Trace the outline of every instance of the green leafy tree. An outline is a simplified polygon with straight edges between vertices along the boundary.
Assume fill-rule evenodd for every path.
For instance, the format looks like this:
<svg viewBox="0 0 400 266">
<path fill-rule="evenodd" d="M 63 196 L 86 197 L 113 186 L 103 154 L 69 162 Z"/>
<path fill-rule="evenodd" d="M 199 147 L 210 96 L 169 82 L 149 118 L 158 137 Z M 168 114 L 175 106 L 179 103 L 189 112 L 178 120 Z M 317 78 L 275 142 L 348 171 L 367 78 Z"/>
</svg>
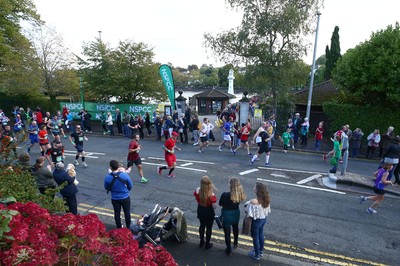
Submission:
<svg viewBox="0 0 400 266">
<path fill-rule="evenodd" d="M 24 21 L 28 23 L 40 24 L 41 23 L 32 0 L 2 0 L 0 3 L 0 93 L 3 95 L 14 96 L 18 95 L 31 96 L 36 94 L 38 84 L 35 71 L 37 67 L 28 39 L 22 33 L 21 22 Z"/>
<path fill-rule="evenodd" d="M 215 36 L 208 34 L 204 35 L 206 47 L 210 48 L 219 59 L 227 63 L 244 63 L 250 66 L 245 74 L 253 81 L 258 81 L 249 90 L 272 98 L 272 105 L 275 110 L 277 106 L 278 93 L 283 90 L 291 88 L 284 86 L 286 78 L 283 74 L 284 70 L 294 61 L 300 59 L 307 47 L 301 36 L 305 36 L 312 31 L 310 24 L 315 21 L 315 15 L 322 2 L 314 0 L 295 1 L 291 0 L 228 0 L 227 2 L 231 7 L 243 10 L 243 16 L 241 25 L 234 29 L 220 33 Z"/>
<path fill-rule="evenodd" d="M 347 51 L 337 63 L 336 67 L 333 72 L 333 82 L 345 91 L 346 98 L 349 103 L 366 106 L 383 106 L 396 108 L 400 102 L 400 75 L 398 66 L 400 65 L 400 47 L 399 43 L 400 35 L 400 29 L 398 22 L 394 26 L 390 25 L 385 29 L 372 34 L 370 40 L 364 42 L 354 48 Z"/>
<path fill-rule="evenodd" d="M 326 62 L 325 64 L 326 66 L 324 74 L 325 80 L 327 80 L 331 79 L 332 75 L 332 71 L 335 67 L 337 62 L 340 58 L 341 57 L 340 48 L 339 31 L 339 27 L 335 25 L 334 31 L 331 38 L 331 47 L 326 46 L 325 54 L 326 58 Z"/>
</svg>

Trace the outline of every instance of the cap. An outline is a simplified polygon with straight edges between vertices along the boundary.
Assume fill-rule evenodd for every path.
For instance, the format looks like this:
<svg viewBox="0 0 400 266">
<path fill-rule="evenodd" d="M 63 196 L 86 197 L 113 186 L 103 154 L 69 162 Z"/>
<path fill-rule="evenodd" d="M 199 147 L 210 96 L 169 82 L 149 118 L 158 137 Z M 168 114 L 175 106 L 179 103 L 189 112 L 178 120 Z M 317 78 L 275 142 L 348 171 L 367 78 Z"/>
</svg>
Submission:
<svg viewBox="0 0 400 266">
<path fill-rule="evenodd" d="M 297 116 L 300 116 L 300 114 L 298 113 L 294 114 Z"/>
<path fill-rule="evenodd" d="M 173 131 L 172 134 L 172 136 L 179 136 L 179 134 L 177 132 Z"/>
</svg>

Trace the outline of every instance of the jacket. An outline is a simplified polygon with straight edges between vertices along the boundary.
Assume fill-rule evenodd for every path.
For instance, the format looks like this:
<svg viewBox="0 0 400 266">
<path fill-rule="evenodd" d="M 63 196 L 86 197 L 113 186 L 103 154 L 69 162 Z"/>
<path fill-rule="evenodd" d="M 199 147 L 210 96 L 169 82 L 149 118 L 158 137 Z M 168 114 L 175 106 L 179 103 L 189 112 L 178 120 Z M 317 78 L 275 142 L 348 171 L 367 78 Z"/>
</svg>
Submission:
<svg viewBox="0 0 400 266">
<path fill-rule="evenodd" d="M 32 171 L 32 175 L 35 177 L 37 185 L 39 188 L 42 187 L 56 187 L 57 185 L 54 179 L 53 180 L 53 176 L 49 169 L 45 168 L 47 167 L 42 167 L 36 170 L 35 169 L 33 166 Z"/>
<path fill-rule="evenodd" d="M 62 185 L 65 182 L 67 182 L 66 186 L 62 189 L 61 190 L 60 192 L 63 197 L 67 197 L 75 194 L 79 191 L 74 183 L 75 177 L 71 177 L 69 176 L 67 171 L 63 169 L 55 169 L 53 173 L 53 177 L 58 186 Z"/>
<path fill-rule="evenodd" d="M 131 180 L 128 174 L 124 172 L 114 172 L 105 176 L 104 185 L 104 187 L 107 191 L 114 177 L 111 175 L 118 173 L 120 178 L 126 182 L 126 185 L 119 180 L 117 178 L 110 190 L 111 194 L 111 198 L 114 200 L 121 200 L 125 199 L 129 197 L 130 190 L 131 190 L 133 185 Z"/>
</svg>

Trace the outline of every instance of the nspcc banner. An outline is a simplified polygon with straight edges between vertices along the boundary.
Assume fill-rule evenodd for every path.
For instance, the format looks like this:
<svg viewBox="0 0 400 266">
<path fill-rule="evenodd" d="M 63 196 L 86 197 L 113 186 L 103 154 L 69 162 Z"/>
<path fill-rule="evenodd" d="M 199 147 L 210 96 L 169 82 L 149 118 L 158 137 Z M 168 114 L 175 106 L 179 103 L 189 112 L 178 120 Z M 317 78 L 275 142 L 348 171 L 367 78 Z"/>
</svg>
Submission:
<svg viewBox="0 0 400 266">
<path fill-rule="evenodd" d="M 170 100 L 172 109 L 175 110 L 175 91 L 173 77 L 172 72 L 169 66 L 164 64 L 159 67 L 159 72 L 166 90 L 168 96 Z"/>
<path fill-rule="evenodd" d="M 101 120 L 101 112 L 110 112 L 115 120 L 115 112 L 118 108 L 122 114 L 126 110 L 129 114 L 140 115 L 144 116 L 147 111 L 150 115 L 151 120 L 153 120 L 153 113 L 156 109 L 158 105 L 147 104 L 149 105 L 129 104 L 113 104 L 101 103 L 85 102 L 85 109 L 92 115 L 92 119 L 97 120 Z M 82 103 L 59 102 L 62 109 L 62 107 L 66 106 L 74 116 L 74 119 L 79 119 L 78 113 L 83 109 Z"/>
</svg>

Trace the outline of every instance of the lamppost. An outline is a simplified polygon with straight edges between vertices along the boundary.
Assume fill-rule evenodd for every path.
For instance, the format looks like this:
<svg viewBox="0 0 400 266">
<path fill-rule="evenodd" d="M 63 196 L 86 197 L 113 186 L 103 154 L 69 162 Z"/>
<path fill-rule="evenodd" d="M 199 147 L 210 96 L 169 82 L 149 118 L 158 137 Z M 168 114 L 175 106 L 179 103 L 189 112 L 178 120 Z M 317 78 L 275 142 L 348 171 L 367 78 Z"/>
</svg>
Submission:
<svg viewBox="0 0 400 266">
<path fill-rule="evenodd" d="M 311 101 L 312 99 L 313 86 L 314 80 L 314 71 L 315 67 L 317 44 L 318 36 L 319 24 L 321 12 L 320 14 L 318 11 L 317 16 L 317 23 L 315 39 L 314 50 L 313 55 L 313 59 L 311 71 L 311 77 L 309 90 L 308 101 L 307 106 L 306 117 L 308 117 L 310 122 Z"/>
</svg>

